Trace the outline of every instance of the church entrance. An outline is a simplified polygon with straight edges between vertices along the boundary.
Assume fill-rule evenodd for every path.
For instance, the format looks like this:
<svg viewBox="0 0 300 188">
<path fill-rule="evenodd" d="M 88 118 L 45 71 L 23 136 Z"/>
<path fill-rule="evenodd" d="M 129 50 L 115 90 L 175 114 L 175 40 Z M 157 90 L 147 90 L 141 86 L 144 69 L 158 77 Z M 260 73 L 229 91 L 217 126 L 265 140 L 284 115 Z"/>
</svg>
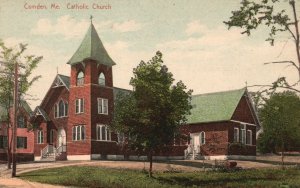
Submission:
<svg viewBox="0 0 300 188">
<path fill-rule="evenodd" d="M 58 144 L 57 142 L 58 147 L 62 146 L 66 146 L 66 133 L 64 129 L 65 128 L 62 128 L 58 129 Z"/>
</svg>

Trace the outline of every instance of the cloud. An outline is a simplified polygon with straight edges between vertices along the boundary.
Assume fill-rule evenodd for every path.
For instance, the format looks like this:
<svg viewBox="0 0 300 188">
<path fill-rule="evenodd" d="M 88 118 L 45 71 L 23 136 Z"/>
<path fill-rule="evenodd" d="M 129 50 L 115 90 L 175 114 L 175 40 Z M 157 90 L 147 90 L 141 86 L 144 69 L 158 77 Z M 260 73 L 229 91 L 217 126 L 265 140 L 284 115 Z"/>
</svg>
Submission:
<svg viewBox="0 0 300 188">
<path fill-rule="evenodd" d="M 65 15 L 60 17 L 53 21 L 47 18 L 42 18 L 37 21 L 36 25 L 32 29 L 30 33 L 34 35 L 50 36 L 51 35 L 62 35 L 65 39 L 69 39 L 76 38 L 84 36 L 85 32 L 91 22 L 87 19 L 77 20 L 69 15 Z M 127 32 L 140 30 L 142 28 L 142 24 L 135 22 L 137 21 L 131 20 L 127 21 L 118 23 L 114 23 L 110 20 L 106 20 L 108 21 L 96 22 L 94 21 L 93 23 L 96 29 L 101 32 L 111 30 L 118 32 Z"/>
<path fill-rule="evenodd" d="M 65 15 L 58 18 L 56 19 L 58 20 L 53 21 L 47 18 L 42 18 L 38 20 L 34 28 L 33 27 L 30 34 L 37 35 L 47 36 L 52 35 L 60 35 L 68 39 L 76 38 L 84 36 L 85 33 L 87 28 L 89 27 L 90 22 L 91 21 L 82 19 L 83 20 L 77 20 L 69 15 Z M 95 22 L 93 23 L 96 28 L 100 31 L 106 30 L 112 27 L 112 21 L 108 20 L 108 21 L 99 22 Z"/>
<path fill-rule="evenodd" d="M 142 24 L 140 23 L 138 23 L 134 20 L 130 20 L 123 22 L 119 23 L 115 23 L 112 25 L 112 29 L 115 31 L 120 32 L 127 32 L 140 30 L 142 28 Z"/>
<path fill-rule="evenodd" d="M 200 23 L 200 21 L 196 20 L 194 21 L 193 21 L 187 24 L 187 27 L 185 31 L 187 35 L 191 35 L 197 33 L 207 33 L 208 29 L 209 30 L 207 26 L 203 24 Z"/>
<path fill-rule="evenodd" d="M 86 31 L 86 28 L 88 28 L 89 22 L 86 20 L 81 20 L 79 21 L 73 18 L 69 15 L 65 15 L 58 18 L 56 21 L 52 22 L 50 19 L 46 18 L 42 18 L 38 20 L 36 26 L 31 30 L 31 34 L 36 35 L 40 35 L 44 36 L 51 35 L 61 35 L 68 39 L 76 37 L 82 37 Z"/>
<path fill-rule="evenodd" d="M 186 36 L 180 39 L 165 41 L 157 45 L 156 48 L 162 51 L 164 60 L 170 71 L 174 73 L 174 77 L 178 80 L 182 80 L 190 88 L 194 89 L 195 93 L 211 92 L 216 91 L 234 89 L 244 87 L 248 81 L 248 85 L 261 84 L 270 84 L 276 80 L 279 76 L 286 76 L 288 80 L 292 83 L 297 80 L 297 73 L 292 67 L 286 68 L 286 65 L 264 65 L 265 62 L 295 59 L 295 54 L 293 54 L 293 46 L 292 42 L 285 46 L 285 42 L 278 42 L 272 47 L 267 42 L 241 35 L 239 29 L 231 29 L 229 32 L 225 27 L 220 26 L 213 28 L 209 28 L 205 25 L 201 25 L 199 21 L 194 21 L 187 24 L 185 30 Z M 283 53 L 281 54 L 284 45 L 285 47 Z M 281 56 L 277 57 L 279 53 Z"/>
</svg>

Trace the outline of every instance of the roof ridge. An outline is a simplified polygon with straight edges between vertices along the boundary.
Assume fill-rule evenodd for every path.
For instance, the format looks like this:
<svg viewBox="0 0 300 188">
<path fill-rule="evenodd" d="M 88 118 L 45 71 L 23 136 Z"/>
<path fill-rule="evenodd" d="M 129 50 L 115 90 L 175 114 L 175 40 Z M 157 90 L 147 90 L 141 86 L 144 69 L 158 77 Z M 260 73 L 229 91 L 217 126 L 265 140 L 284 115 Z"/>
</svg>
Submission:
<svg viewBox="0 0 300 188">
<path fill-rule="evenodd" d="M 113 89 L 119 89 L 128 91 L 132 91 L 132 90 L 118 87 L 115 87 L 114 85 Z"/>
<path fill-rule="evenodd" d="M 191 96 L 194 97 L 206 95 L 220 94 L 232 92 L 237 91 L 245 90 L 246 92 L 246 87 L 242 87 L 244 88 L 231 90 L 220 91 L 214 92 L 202 93 L 194 95 Z"/>
<path fill-rule="evenodd" d="M 58 76 L 62 76 L 70 78 L 70 76 L 65 75 L 61 74 L 57 74 Z"/>
</svg>

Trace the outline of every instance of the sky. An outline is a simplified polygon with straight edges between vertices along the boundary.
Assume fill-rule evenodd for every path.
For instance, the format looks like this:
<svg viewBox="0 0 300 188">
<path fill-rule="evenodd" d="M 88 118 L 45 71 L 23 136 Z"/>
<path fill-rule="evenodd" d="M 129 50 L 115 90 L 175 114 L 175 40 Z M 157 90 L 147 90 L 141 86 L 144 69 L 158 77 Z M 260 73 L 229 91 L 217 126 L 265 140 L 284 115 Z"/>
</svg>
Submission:
<svg viewBox="0 0 300 188">
<path fill-rule="evenodd" d="M 93 23 L 109 55 L 117 63 L 113 68 L 113 76 L 114 86 L 123 88 L 130 89 L 129 80 L 133 76 L 132 71 L 142 60 L 147 61 L 153 57 L 158 50 L 162 52 L 164 62 L 173 74 L 176 81 L 182 80 L 189 89 L 193 89 L 193 94 L 230 90 L 258 84 L 270 84 L 281 76 L 286 76 L 288 80 L 292 82 L 297 80 L 297 72 L 292 68 L 285 65 L 264 65 L 265 62 L 288 60 L 295 60 L 296 56 L 292 40 L 284 35 L 279 36 L 274 47 L 264 40 L 268 37 L 267 29 L 262 27 L 249 36 L 241 35 L 242 30 L 234 28 L 229 30 L 222 21 L 228 21 L 232 10 L 238 9 L 240 5 L 238 0 L 191 0 L 187 1 L 177 0 L 140 0 L 74 0 L 70 1 L 58 0 L 20 0 L 16 1 L 0 0 L 0 37 L 7 46 L 16 48 L 18 43 L 28 43 L 27 53 L 39 56 L 43 56 L 43 60 L 33 74 L 43 76 L 40 80 L 34 84 L 28 92 L 31 96 L 27 101 L 33 109 L 39 105 L 47 92 L 57 73 L 70 76 L 70 66 L 66 63 L 76 51 L 89 27 L 91 14 L 93 18 Z M 287 2 L 278 5 L 280 9 L 291 11 Z M 259 89 L 250 87 L 250 92 Z M 37 6 L 44 9 L 33 9 Z M 82 10 L 75 7 L 86 7 Z M 104 8 L 98 10 L 96 6 Z M 34 97 L 36 100 L 28 100 Z"/>
</svg>

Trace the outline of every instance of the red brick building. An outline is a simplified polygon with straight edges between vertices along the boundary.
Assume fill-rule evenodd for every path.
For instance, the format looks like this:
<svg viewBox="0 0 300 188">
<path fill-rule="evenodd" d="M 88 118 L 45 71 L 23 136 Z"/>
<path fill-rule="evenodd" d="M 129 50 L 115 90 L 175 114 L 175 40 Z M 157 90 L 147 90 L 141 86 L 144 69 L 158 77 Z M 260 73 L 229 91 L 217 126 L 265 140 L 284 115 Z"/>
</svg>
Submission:
<svg viewBox="0 0 300 188">
<path fill-rule="evenodd" d="M 124 154 L 120 145 L 121 139 L 116 133 L 110 131 L 109 126 L 112 119 L 112 113 L 114 109 L 114 100 L 118 92 L 129 92 L 128 90 L 117 88 L 113 86 L 113 81 L 112 68 L 115 64 L 106 51 L 92 23 L 78 49 L 68 62 L 71 67 L 70 77 L 62 75 L 57 75 L 54 80 L 41 104 L 34 111 L 34 121 L 40 128 L 34 132 L 34 154 L 36 160 L 53 158 L 60 159 L 76 160 L 81 159 L 87 160 L 94 159 L 124 159 Z M 174 143 L 174 146 L 170 146 L 167 152 L 157 153 L 157 158 L 199 158 L 200 156 L 221 158 L 241 156 L 255 156 L 256 152 L 256 146 L 255 138 L 256 126 L 259 122 L 247 92 L 245 89 L 220 93 L 194 96 L 192 102 L 194 106 L 192 114 L 189 118 L 189 122 L 186 126 L 185 133 L 191 136 L 191 141 L 183 143 Z M 131 153 L 129 158 L 136 158 L 135 154 Z"/>
<path fill-rule="evenodd" d="M 34 132 L 30 129 L 30 125 L 29 120 L 32 112 L 30 107 L 29 106 L 25 101 L 21 101 L 21 106 L 19 109 L 18 116 L 17 121 L 18 119 L 17 126 L 17 145 L 16 143 L 17 151 L 17 161 L 33 161 L 34 157 L 33 152 L 34 154 Z M 8 130 L 8 123 L 9 119 L 7 116 L 7 112 L 6 108 L 0 105 L 0 161 L 7 161 L 8 143 L 11 140 L 12 136 L 12 132 L 10 127 Z M 10 113 L 10 121 L 14 118 L 12 113 Z"/>
</svg>

